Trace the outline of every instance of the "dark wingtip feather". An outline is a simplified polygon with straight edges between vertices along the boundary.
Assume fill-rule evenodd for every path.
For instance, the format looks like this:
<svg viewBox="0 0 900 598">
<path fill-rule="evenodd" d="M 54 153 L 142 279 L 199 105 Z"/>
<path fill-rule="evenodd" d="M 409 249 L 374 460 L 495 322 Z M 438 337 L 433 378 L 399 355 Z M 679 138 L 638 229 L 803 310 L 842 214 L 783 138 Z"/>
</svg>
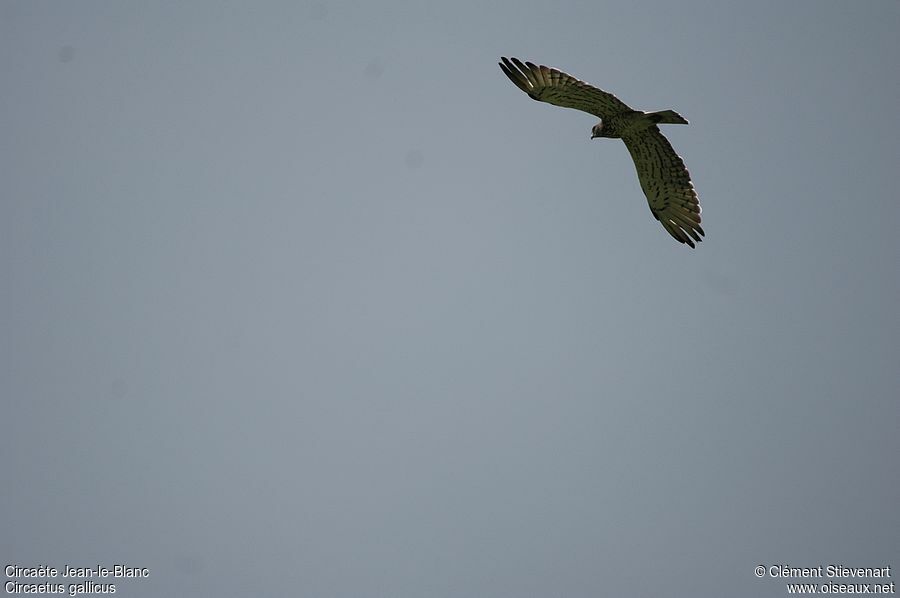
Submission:
<svg viewBox="0 0 900 598">
<path fill-rule="evenodd" d="M 518 68 L 503 56 L 502 61 L 499 65 L 504 74 L 521 90 L 533 98 L 531 86 L 525 75 L 520 72 Z"/>
<path fill-rule="evenodd" d="M 520 71 L 524 72 L 528 70 L 528 67 L 520 60 L 514 57 L 510 57 L 512 62 Z"/>
</svg>

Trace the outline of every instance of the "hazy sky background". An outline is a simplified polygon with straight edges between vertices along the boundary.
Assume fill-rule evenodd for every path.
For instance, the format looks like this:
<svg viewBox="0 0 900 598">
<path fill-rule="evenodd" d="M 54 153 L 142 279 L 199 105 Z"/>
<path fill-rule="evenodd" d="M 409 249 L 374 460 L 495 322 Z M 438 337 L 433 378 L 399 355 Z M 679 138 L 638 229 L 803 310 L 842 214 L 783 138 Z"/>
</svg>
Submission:
<svg viewBox="0 0 900 598">
<path fill-rule="evenodd" d="M 900 3 L 894 1 L 702 2 L 231 2 L 57 2 L 0 0 L 0 378 L 2 385 L 0 561 L 28 566 L 149 566 L 149 580 L 119 582 L 120 596 L 537 597 L 788 595 L 781 580 L 753 576 L 756 564 L 900 566 L 900 317 L 897 168 L 900 163 Z M 531 101 L 506 79 L 496 64 L 501 54 L 556 66 L 642 109 L 676 108 L 692 125 L 665 129 L 690 169 L 702 203 L 707 238 L 695 251 L 675 242 L 651 217 L 626 149 L 618 140 L 588 140 L 594 117 Z"/>
</svg>

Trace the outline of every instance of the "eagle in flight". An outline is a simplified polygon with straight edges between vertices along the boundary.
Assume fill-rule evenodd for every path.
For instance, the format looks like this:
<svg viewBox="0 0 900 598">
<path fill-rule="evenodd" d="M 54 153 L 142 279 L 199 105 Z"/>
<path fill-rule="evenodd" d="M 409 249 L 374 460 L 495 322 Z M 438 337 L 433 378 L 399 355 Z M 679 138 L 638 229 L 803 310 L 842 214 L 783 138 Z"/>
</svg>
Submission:
<svg viewBox="0 0 900 598">
<path fill-rule="evenodd" d="M 592 128 L 592 137 L 621 138 L 629 151 L 635 164 L 639 181 L 648 201 L 651 212 L 671 236 L 693 248 L 704 234 L 701 224 L 701 208 L 687 169 L 656 124 L 689 124 L 686 120 L 673 110 L 650 112 L 636 111 L 612 95 L 556 69 L 502 57 L 499 66 L 510 80 L 533 99 L 564 107 L 577 109 L 599 117 L 602 121 Z"/>
</svg>

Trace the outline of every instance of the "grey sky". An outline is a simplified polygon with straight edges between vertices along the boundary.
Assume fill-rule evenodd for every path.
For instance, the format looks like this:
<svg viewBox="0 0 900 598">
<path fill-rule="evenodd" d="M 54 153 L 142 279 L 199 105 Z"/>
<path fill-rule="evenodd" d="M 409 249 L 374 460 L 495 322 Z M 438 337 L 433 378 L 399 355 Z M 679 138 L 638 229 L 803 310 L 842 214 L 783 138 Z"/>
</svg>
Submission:
<svg viewBox="0 0 900 598">
<path fill-rule="evenodd" d="M 900 566 L 900 472 L 898 208 L 900 4 L 893 2 L 452 2 L 1 2 L 0 7 L 0 379 L 2 395 L 0 561 L 28 566 L 116 564 L 150 567 L 150 579 L 119 582 L 118 595 L 397 597 L 785 596 L 783 581 L 753 575 L 756 564 Z M 690 169 L 704 209 L 705 241 L 694 251 L 677 243 L 653 220 L 622 142 L 589 139 L 594 117 L 528 100 L 495 64 L 502 54 L 556 66 L 642 109 L 674 108 L 692 122 L 665 132 Z"/>
</svg>

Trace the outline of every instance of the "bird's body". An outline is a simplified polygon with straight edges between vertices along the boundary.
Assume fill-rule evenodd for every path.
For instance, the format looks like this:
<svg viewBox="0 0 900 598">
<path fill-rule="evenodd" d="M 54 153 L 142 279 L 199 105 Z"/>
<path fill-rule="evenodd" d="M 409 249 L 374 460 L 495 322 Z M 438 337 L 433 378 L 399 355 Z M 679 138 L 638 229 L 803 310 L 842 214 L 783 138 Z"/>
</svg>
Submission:
<svg viewBox="0 0 900 598">
<path fill-rule="evenodd" d="M 499 66 L 512 82 L 533 99 L 586 112 L 601 118 L 601 122 L 592 128 L 592 138 L 622 138 L 634 161 L 641 186 L 647 198 L 652 214 L 675 239 L 693 248 L 705 233 L 701 227 L 701 209 L 688 172 L 680 158 L 658 128 L 657 124 L 689 124 L 686 120 L 673 110 L 646 112 L 634 110 L 614 96 L 556 69 L 504 57 Z"/>
<path fill-rule="evenodd" d="M 689 124 L 685 119 L 672 110 L 668 110 L 648 113 L 639 111 L 625 112 L 608 117 L 592 128 L 592 138 L 600 137 L 611 138 L 623 138 L 628 135 L 638 133 L 654 125 L 662 123 L 669 124 Z"/>
</svg>

